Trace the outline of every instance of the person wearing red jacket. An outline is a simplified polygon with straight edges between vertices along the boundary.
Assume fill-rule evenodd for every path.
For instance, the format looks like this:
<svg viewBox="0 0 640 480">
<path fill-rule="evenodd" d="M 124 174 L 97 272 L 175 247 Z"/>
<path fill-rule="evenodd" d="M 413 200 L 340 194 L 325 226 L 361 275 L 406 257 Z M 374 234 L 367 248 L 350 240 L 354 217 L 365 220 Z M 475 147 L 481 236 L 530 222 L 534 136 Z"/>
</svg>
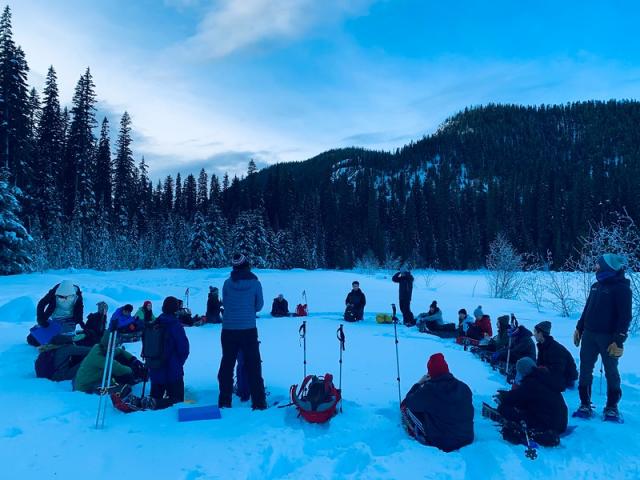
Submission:
<svg viewBox="0 0 640 480">
<path fill-rule="evenodd" d="M 467 333 L 467 337 L 472 338 L 476 340 L 481 340 L 492 337 L 492 331 L 491 320 L 489 315 L 484 314 L 480 319 L 476 320 L 476 322 L 468 328 Z"/>
</svg>

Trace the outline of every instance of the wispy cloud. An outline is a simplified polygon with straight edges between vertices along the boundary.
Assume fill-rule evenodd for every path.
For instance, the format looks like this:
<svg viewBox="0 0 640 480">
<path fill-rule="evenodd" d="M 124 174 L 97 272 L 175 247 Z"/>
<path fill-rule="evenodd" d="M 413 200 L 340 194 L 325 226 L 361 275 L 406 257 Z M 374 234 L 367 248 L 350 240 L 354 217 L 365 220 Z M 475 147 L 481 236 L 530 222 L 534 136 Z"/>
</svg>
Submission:
<svg viewBox="0 0 640 480">
<path fill-rule="evenodd" d="M 296 39 L 315 26 L 337 23 L 347 16 L 363 13 L 374 0 L 218 0 L 211 3 L 195 34 L 182 45 L 184 51 L 197 58 L 220 58 L 257 43 L 281 39 Z"/>
</svg>

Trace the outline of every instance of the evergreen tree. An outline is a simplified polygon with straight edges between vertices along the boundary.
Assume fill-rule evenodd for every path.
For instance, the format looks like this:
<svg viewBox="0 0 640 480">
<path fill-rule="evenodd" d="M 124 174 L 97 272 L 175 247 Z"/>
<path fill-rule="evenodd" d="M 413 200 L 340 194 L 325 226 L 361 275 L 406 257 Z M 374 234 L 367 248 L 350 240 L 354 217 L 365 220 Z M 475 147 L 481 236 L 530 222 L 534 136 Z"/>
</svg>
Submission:
<svg viewBox="0 0 640 480">
<path fill-rule="evenodd" d="M 197 209 L 201 212 L 206 213 L 208 206 L 208 187 L 209 189 L 208 180 L 208 176 L 203 167 L 199 175 L 198 179 L 197 192 Z"/>
<path fill-rule="evenodd" d="M 43 93 L 43 104 L 37 132 L 37 153 L 34 165 L 34 194 L 36 214 L 40 217 L 41 233 L 45 239 L 50 239 L 55 228 L 55 224 L 61 222 L 62 208 L 58 181 L 62 164 L 64 140 L 63 120 L 61 116 L 56 72 L 53 67 L 49 67 Z"/>
<path fill-rule="evenodd" d="M 118 228 L 123 232 L 127 230 L 130 224 L 131 217 L 135 208 L 136 199 L 135 172 L 134 174 L 135 165 L 131 148 L 131 120 L 128 113 L 124 112 L 120 122 L 120 128 L 118 138 L 116 144 L 116 154 L 114 164 L 114 181 L 113 185 L 114 195 L 114 213 L 117 223 Z"/>
<path fill-rule="evenodd" d="M 10 186 L 8 182 L 9 175 L 7 169 L 0 169 L 0 274 L 11 274 L 29 271 L 31 267 L 32 258 L 30 254 L 33 248 L 32 244 L 33 240 L 19 219 L 20 206 L 15 196 L 15 189 Z"/>
<path fill-rule="evenodd" d="M 28 67 L 24 53 L 20 47 L 16 45 L 13 39 L 11 9 L 7 6 L 4 10 L 0 19 L 0 166 L 9 172 L 12 183 L 22 188 L 28 179 L 29 170 L 27 150 L 29 98 L 27 82 Z"/>
<path fill-rule="evenodd" d="M 197 196 L 197 189 L 195 177 L 191 174 L 187 176 L 184 184 L 183 193 L 184 211 L 184 215 L 186 219 L 192 219 L 194 215 L 196 210 Z"/>
<path fill-rule="evenodd" d="M 239 214 L 235 223 L 232 229 L 231 239 L 233 251 L 242 253 L 248 257 L 253 265 L 259 268 L 264 268 L 267 264 L 267 255 L 269 252 L 269 241 L 267 229 L 265 228 L 262 216 L 260 213 L 253 211 L 246 211 Z"/>
<path fill-rule="evenodd" d="M 175 201 L 174 208 L 175 212 L 179 215 L 184 215 L 184 207 L 183 190 L 181 174 L 179 172 L 176 177 L 175 190 Z"/>
<path fill-rule="evenodd" d="M 96 159 L 96 175 L 94 181 L 94 187 L 98 209 L 107 213 L 109 217 L 112 211 L 113 195 L 113 177 L 114 170 L 111 156 L 110 137 L 110 129 L 108 119 L 104 117 L 102 124 Z"/>
<path fill-rule="evenodd" d="M 201 212 L 196 212 L 191 230 L 191 236 L 189 240 L 189 255 L 188 268 L 197 269 L 206 268 L 210 266 L 212 262 L 213 256 L 211 241 L 209 234 L 209 226 Z"/>
</svg>

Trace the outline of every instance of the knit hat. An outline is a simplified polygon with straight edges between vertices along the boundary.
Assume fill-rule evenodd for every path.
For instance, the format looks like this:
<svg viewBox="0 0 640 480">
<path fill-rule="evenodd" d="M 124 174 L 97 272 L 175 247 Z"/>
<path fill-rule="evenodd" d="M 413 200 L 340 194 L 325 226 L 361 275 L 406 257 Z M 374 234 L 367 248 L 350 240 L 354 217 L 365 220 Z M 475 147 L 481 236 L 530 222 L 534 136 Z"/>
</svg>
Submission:
<svg viewBox="0 0 640 480">
<path fill-rule="evenodd" d="M 475 318 L 480 318 L 484 315 L 481 304 L 474 310 L 474 312 L 473 313 Z"/>
<path fill-rule="evenodd" d="M 131 312 L 133 311 L 133 305 L 129 304 L 127 304 L 122 307 L 122 311 L 126 311 Z"/>
<path fill-rule="evenodd" d="M 431 356 L 427 364 L 428 373 L 431 378 L 435 378 L 449 373 L 448 365 L 442 353 L 436 353 Z"/>
<path fill-rule="evenodd" d="M 166 314 L 169 314 L 174 315 L 177 311 L 179 308 L 179 301 L 176 297 L 170 296 L 166 297 L 163 303 L 162 308 L 162 312 Z"/>
<path fill-rule="evenodd" d="M 145 300 L 143 304 L 143 307 L 146 308 L 147 306 L 151 306 L 152 304 L 153 303 L 149 300 Z"/>
<path fill-rule="evenodd" d="M 615 271 L 619 271 L 623 269 L 625 264 L 625 258 L 620 255 L 610 253 L 606 253 L 599 257 L 598 262 L 602 271 L 611 270 Z"/>
<path fill-rule="evenodd" d="M 529 357 L 524 357 L 517 361 L 516 365 L 516 369 L 517 373 L 521 379 L 527 376 L 536 368 L 536 364 L 534 360 Z"/>
<path fill-rule="evenodd" d="M 235 267 L 243 267 L 249 263 L 247 258 L 244 254 L 240 253 L 235 253 L 232 259 L 232 266 Z"/>
<path fill-rule="evenodd" d="M 433 300 L 430 306 L 430 308 L 435 308 L 433 309 L 437 308 L 437 301 L 434 300 L 434 302 Z"/>
<path fill-rule="evenodd" d="M 100 301 L 96 304 L 99 309 L 102 306 L 104 306 L 108 308 L 108 304 L 107 303 L 103 301 Z"/>
<path fill-rule="evenodd" d="M 64 296 L 68 296 L 76 294 L 76 289 L 73 283 L 69 280 L 63 280 L 59 285 L 56 290 L 55 294 L 57 295 Z"/>
<path fill-rule="evenodd" d="M 551 331 L 551 326 L 552 326 L 551 322 L 547 321 L 543 321 L 534 326 L 534 330 L 536 330 L 540 332 L 545 336 L 549 336 Z"/>
<path fill-rule="evenodd" d="M 467 314 L 467 313 L 466 309 L 463 308 L 459 310 L 458 313 L 458 314 L 462 314 L 466 316 Z"/>
</svg>

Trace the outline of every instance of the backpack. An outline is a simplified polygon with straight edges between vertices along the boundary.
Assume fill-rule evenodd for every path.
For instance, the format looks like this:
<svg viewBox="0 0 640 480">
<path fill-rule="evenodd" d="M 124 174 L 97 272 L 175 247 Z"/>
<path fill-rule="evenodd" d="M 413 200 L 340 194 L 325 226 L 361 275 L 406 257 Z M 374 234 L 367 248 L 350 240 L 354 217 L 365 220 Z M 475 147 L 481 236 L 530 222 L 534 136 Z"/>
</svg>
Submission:
<svg viewBox="0 0 640 480">
<path fill-rule="evenodd" d="M 380 313 L 376 315 L 376 322 L 380 324 L 389 324 L 393 323 L 393 319 L 391 315 L 382 313 Z"/>
<path fill-rule="evenodd" d="M 292 385 L 290 389 L 290 394 L 292 403 L 297 409 L 299 413 L 304 419 L 311 423 L 323 423 L 327 421 L 336 414 L 336 407 L 341 398 L 341 393 L 333 384 L 333 376 L 328 373 L 323 376 L 307 375 L 298 389 L 298 385 Z"/>
<path fill-rule="evenodd" d="M 298 304 L 296 308 L 296 316 L 299 317 L 308 316 L 308 308 L 307 304 Z"/>
<path fill-rule="evenodd" d="M 39 354 L 35 362 L 35 371 L 37 378 L 42 378 L 51 379 L 55 372 L 54 357 L 55 353 L 55 349 L 47 349 Z"/>
<path fill-rule="evenodd" d="M 158 321 L 154 321 L 145 325 L 142 336 L 142 350 L 141 355 L 149 369 L 163 368 L 166 360 L 164 354 L 166 330 Z"/>
</svg>

